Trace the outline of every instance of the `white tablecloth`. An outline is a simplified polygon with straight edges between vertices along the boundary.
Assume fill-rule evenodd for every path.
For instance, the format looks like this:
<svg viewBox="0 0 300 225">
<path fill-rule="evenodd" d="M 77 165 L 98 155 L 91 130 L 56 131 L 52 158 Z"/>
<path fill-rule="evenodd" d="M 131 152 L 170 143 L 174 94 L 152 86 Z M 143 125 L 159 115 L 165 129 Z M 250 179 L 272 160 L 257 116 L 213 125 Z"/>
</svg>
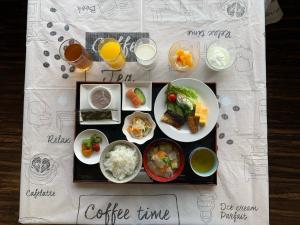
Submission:
<svg viewBox="0 0 300 225">
<path fill-rule="evenodd" d="M 265 225 L 269 224 L 268 163 L 267 152 L 266 83 L 265 48 L 265 1 L 249 0 L 99 0 L 29 0 L 28 5 L 26 76 L 24 108 L 23 143 L 20 200 L 20 223 L 136 224 L 210 224 Z M 90 46 L 86 32 L 119 32 L 123 39 L 124 48 L 129 51 L 135 35 L 124 32 L 147 32 L 157 43 L 159 51 L 156 68 L 149 73 L 143 71 L 133 62 L 128 62 L 122 72 L 103 71 L 104 65 L 95 61 L 93 68 L 86 75 L 87 81 L 134 81 L 139 80 L 170 81 L 178 77 L 168 67 L 167 54 L 171 44 L 178 39 L 198 40 L 201 50 L 201 60 L 199 68 L 190 77 L 207 82 L 216 82 L 220 109 L 217 139 L 219 161 L 218 186 L 196 185 L 122 185 L 91 183 L 73 183 L 73 155 L 75 92 L 76 81 L 84 81 L 85 75 L 76 71 L 59 57 L 58 48 L 63 40 L 73 37 Z M 204 57 L 206 46 L 215 39 L 230 39 L 236 43 L 237 57 L 235 64 L 227 71 L 215 73 L 206 68 Z M 100 33 L 94 35 L 104 35 Z"/>
</svg>

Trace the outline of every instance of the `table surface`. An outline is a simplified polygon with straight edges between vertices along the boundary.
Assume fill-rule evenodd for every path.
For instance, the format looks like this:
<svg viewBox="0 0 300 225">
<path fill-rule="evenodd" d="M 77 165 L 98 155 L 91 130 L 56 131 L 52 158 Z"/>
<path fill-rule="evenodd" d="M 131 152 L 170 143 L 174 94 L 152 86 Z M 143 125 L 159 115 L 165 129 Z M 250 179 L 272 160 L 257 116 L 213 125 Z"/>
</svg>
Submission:
<svg viewBox="0 0 300 225">
<path fill-rule="evenodd" d="M 300 150 L 300 121 L 298 117 L 300 113 L 300 78 L 299 74 L 300 68 L 299 60 L 300 44 L 300 31 L 299 27 L 300 17 L 299 10 L 300 2 L 295 0 L 281 0 L 280 4 L 285 14 L 283 20 L 277 24 L 269 25 L 266 30 L 267 46 L 267 75 L 269 156 L 270 190 L 270 225 L 281 224 L 283 220 L 286 225 L 298 225 L 300 220 Z M 0 51 L 0 97 L 0 116 L 0 221 L 0 225 L 9 225 L 18 223 L 20 173 L 21 159 L 24 83 L 25 65 L 25 47 L 26 25 L 27 1 L 21 0 L 1 0 L 2 13 L 0 15 L 0 34 L 1 38 Z"/>
</svg>

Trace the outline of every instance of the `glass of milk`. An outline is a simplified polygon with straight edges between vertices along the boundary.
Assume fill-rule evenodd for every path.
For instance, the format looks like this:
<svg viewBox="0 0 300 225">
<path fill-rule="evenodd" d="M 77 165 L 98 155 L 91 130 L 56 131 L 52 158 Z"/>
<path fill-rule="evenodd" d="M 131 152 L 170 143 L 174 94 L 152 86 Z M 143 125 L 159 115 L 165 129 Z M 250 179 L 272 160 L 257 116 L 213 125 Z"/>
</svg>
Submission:
<svg viewBox="0 0 300 225">
<path fill-rule="evenodd" d="M 152 39 L 148 38 L 140 38 L 136 43 L 134 48 L 134 52 L 138 63 L 146 70 L 151 70 L 154 66 L 155 61 L 157 53 L 157 49 L 156 44 Z"/>
<path fill-rule="evenodd" d="M 236 48 L 233 42 L 228 40 L 218 40 L 213 42 L 207 47 L 206 56 L 206 63 L 208 67 L 215 71 L 221 71 L 227 69 L 232 66 L 235 60 L 236 56 Z"/>
</svg>

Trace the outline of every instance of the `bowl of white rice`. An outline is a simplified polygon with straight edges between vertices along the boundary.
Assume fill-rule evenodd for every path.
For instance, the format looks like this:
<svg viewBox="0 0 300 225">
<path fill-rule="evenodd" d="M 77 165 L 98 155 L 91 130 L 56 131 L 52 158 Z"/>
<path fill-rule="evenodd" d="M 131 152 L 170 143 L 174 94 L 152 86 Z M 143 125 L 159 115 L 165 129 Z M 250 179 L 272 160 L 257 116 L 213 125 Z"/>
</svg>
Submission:
<svg viewBox="0 0 300 225">
<path fill-rule="evenodd" d="M 142 165 L 142 155 L 140 151 L 136 145 L 127 141 L 123 140 L 119 140 L 111 143 L 101 151 L 100 156 L 100 168 L 103 175 L 110 181 L 116 183 L 126 183 L 132 180 L 137 176 L 141 169 Z"/>
</svg>

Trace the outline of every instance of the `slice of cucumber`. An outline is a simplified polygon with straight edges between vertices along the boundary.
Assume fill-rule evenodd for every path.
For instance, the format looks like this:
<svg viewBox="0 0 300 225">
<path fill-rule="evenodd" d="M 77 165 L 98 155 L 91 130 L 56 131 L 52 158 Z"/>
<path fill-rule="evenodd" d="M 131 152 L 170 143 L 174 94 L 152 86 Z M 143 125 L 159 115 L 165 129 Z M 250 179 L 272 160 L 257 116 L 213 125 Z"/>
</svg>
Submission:
<svg viewBox="0 0 300 225">
<path fill-rule="evenodd" d="M 144 94 L 140 88 L 136 88 L 135 87 L 134 92 L 142 102 L 142 105 L 144 105 L 146 101 L 145 95 Z"/>
</svg>

